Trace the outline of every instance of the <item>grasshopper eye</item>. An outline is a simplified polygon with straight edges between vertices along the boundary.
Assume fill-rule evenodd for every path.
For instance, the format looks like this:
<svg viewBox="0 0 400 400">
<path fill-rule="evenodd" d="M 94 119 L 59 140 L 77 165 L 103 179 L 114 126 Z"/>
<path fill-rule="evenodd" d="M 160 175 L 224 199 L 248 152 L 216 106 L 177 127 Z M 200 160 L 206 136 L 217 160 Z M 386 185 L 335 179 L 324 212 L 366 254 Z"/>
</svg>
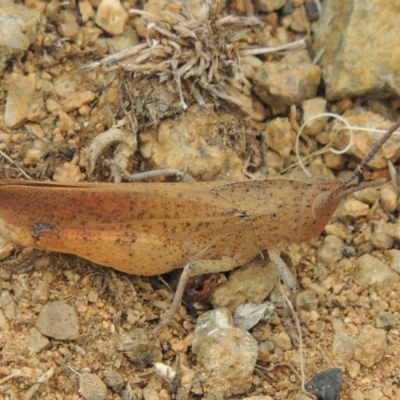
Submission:
<svg viewBox="0 0 400 400">
<path fill-rule="evenodd" d="M 327 215 L 331 216 L 335 210 L 337 206 L 332 192 L 327 190 L 318 194 L 314 201 L 312 205 L 311 212 L 314 219 L 318 221 L 318 220 L 325 219 Z"/>
</svg>

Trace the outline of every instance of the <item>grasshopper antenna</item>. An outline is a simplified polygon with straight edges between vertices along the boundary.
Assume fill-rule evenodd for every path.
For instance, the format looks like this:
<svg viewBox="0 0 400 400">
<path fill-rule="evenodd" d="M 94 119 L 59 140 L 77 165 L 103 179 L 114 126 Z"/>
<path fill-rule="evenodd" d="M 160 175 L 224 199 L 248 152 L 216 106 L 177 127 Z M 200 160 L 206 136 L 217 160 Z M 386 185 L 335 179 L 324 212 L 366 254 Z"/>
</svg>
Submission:
<svg viewBox="0 0 400 400">
<path fill-rule="evenodd" d="M 369 162 L 375 155 L 390 137 L 400 126 L 400 118 L 382 137 L 374 147 L 364 158 L 356 168 L 348 179 L 344 182 L 344 186 L 346 186 L 356 178 L 360 176 L 366 166 Z M 379 184 L 382 184 L 382 179 L 374 182 L 380 181 Z M 350 193 L 352 192 L 347 192 Z"/>
</svg>

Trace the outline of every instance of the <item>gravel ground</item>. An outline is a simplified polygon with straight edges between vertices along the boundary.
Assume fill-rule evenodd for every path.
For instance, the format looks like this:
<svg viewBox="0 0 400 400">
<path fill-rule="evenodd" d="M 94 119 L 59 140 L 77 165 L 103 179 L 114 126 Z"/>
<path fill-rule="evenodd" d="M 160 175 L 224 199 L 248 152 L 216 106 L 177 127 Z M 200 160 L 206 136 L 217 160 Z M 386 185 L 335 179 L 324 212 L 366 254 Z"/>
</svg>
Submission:
<svg viewBox="0 0 400 400">
<path fill-rule="evenodd" d="M 282 249 L 281 256 L 295 274 L 300 289 L 295 299 L 288 288 L 277 285 L 276 269 L 260 257 L 248 265 L 227 273 L 192 279 L 184 298 L 187 307 L 181 306 L 171 325 L 153 340 L 147 334 L 167 311 L 172 298 L 179 278 L 180 269 L 165 275 L 144 277 L 104 268 L 76 256 L 39 251 L 0 241 L 0 352 L 0 399 L 224 399 L 307 399 L 301 388 L 301 357 L 307 382 L 320 372 L 334 367 L 326 381 L 334 382 L 333 373 L 343 372 L 343 380 L 327 399 L 344 399 L 400 399 L 398 380 L 400 368 L 399 339 L 400 243 L 398 180 L 393 164 L 400 158 L 400 139 L 395 135 L 364 172 L 362 180 L 390 178 L 394 181 L 379 188 L 369 188 L 345 198 L 320 237 L 299 245 L 294 243 Z M 170 168 L 184 171 L 197 181 L 273 178 L 297 161 L 294 149 L 299 126 L 309 118 L 326 111 L 342 114 L 351 125 L 386 130 L 399 113 L 399 99 L 387 87 L 367 101 L 362 93 L 371 93 L 372 77 L 358 95 L 336 97 L 327 73 L 315 63 L 314 34 L 318 29 L 318 2 L 296 1 L 218 1 L 203 9 L 200 1 L 186 1 L 186 7 L 160 1 L 85 0 L 68 2 L 31 0 L 16 3 L 0 0 L 0 32 L 6 45 L 0 44 L 0 178 L 50 180 L 62 183 L 122 181 L 126 177 L 121 168 L 133 172 Z M 330 135 L 342 125 L 325 117 L 309 123 L 300 142 L 300 155 L 314 155 L 307 167 L 311 173 L 346 178 L 377 140 L 379 133 L 357 131 L 348 154 L 313 154 L 329 142 Z M 233 326 L 231 315 L 244 300 L 259 304 L 269 300 L 263 311 L 265 319 L 247 330 Z M 203 330 L 208 325 L 226 329 L 216 343 L 209 342 Z M 302 334 L 301 348 L 297 323 L 283 302 L 282 291 L 292 299 Z M 350 136 L 340 131 L 332 146 L 343 148 Z M 295 179 L 307 179 L 299 167 L 285 173 Z M 158 176 L 150 181 L 175 180 Z M 214 307 L 216 313 L 199 315 Z M 129 54 L 118 53 L 130 47 Z M 321 3 L 328 10 L 330 1 Z M 324 78 L 329 89 L 326 97 Z"/>
</svg>

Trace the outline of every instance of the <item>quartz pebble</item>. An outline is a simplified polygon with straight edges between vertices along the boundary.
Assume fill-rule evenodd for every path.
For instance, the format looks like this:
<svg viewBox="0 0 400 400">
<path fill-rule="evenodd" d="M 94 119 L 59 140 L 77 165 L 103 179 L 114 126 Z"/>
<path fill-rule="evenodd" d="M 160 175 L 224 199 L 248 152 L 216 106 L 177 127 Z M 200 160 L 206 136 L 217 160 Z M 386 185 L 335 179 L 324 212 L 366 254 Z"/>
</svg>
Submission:
<svg viewBox="0 0 400 400">
<path fill-rule="evenodd" d="M 226 395 L 238 394 L 246 392 L 251 386 L 251 378 L 257 358 L 258 352 L 258 345 L 254 338 L 247 332 L 239 328 L 233 326 L 232 316 L 230 312 L 227 308 L 219 308 L 205 313 L 198 319 L 195 330 L 195 336 L 192 347 L 193 351 L 209 373 L 218 370 L 222 377 L 228 384 L 226 391 Z"/>
</svg>

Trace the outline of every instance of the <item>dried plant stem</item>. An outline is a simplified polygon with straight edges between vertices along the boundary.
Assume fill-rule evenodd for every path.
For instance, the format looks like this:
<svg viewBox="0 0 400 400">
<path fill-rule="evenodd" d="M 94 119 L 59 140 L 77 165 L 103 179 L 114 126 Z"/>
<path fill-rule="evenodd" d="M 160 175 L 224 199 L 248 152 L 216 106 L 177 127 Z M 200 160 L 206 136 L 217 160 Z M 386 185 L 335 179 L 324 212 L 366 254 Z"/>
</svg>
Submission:
<svg viewBox="0 0 400 400">
<path fill-rule="evenodd" d="M 240 56 L 257 55 L 273 53 L 281 51 L 296 50 L 306 48 L 306 40 L 304 39 L 300 39 L 300 40 L 290 43 L 278 46 L 272 47 L 251 48 L 242 50 L 240 52 Z"/>
<path fill-rule="evenodd" d="M 292 313 L 296 326 L 298 332 L 299 340 L 300 367 L 301 375 L 301 383 L 302 391 L 308 396 L 313 399 L 317 400 L 317 398 L 305 389 L 305 365 L 303 351 L 303 342 L 300 322 L 297 314 L 291 302 L 282 289 L 281 285 L 279 284 L 280 292 L 287 305 L 290 309 Z"/>
<path fill-rule="evenodd" d="M 23 400 L 30 400 L 34 395 L 39 388 L 41 384 L 44 384 L 53 376 L 54 372 L 54 368 L 52 367 L 41 376 L 39 378 L 36 382 L 34 382 L 32 387 L 28 390 L 23 398 Z"/>
<path fill-rule="evenodd" d="M 20 167 L 9 157 L 2 151 L 0 149 L 0 155 L 17 168 L 21 173 L 21 174 L 29 180 L 34 180 Z"/>
</svg>

